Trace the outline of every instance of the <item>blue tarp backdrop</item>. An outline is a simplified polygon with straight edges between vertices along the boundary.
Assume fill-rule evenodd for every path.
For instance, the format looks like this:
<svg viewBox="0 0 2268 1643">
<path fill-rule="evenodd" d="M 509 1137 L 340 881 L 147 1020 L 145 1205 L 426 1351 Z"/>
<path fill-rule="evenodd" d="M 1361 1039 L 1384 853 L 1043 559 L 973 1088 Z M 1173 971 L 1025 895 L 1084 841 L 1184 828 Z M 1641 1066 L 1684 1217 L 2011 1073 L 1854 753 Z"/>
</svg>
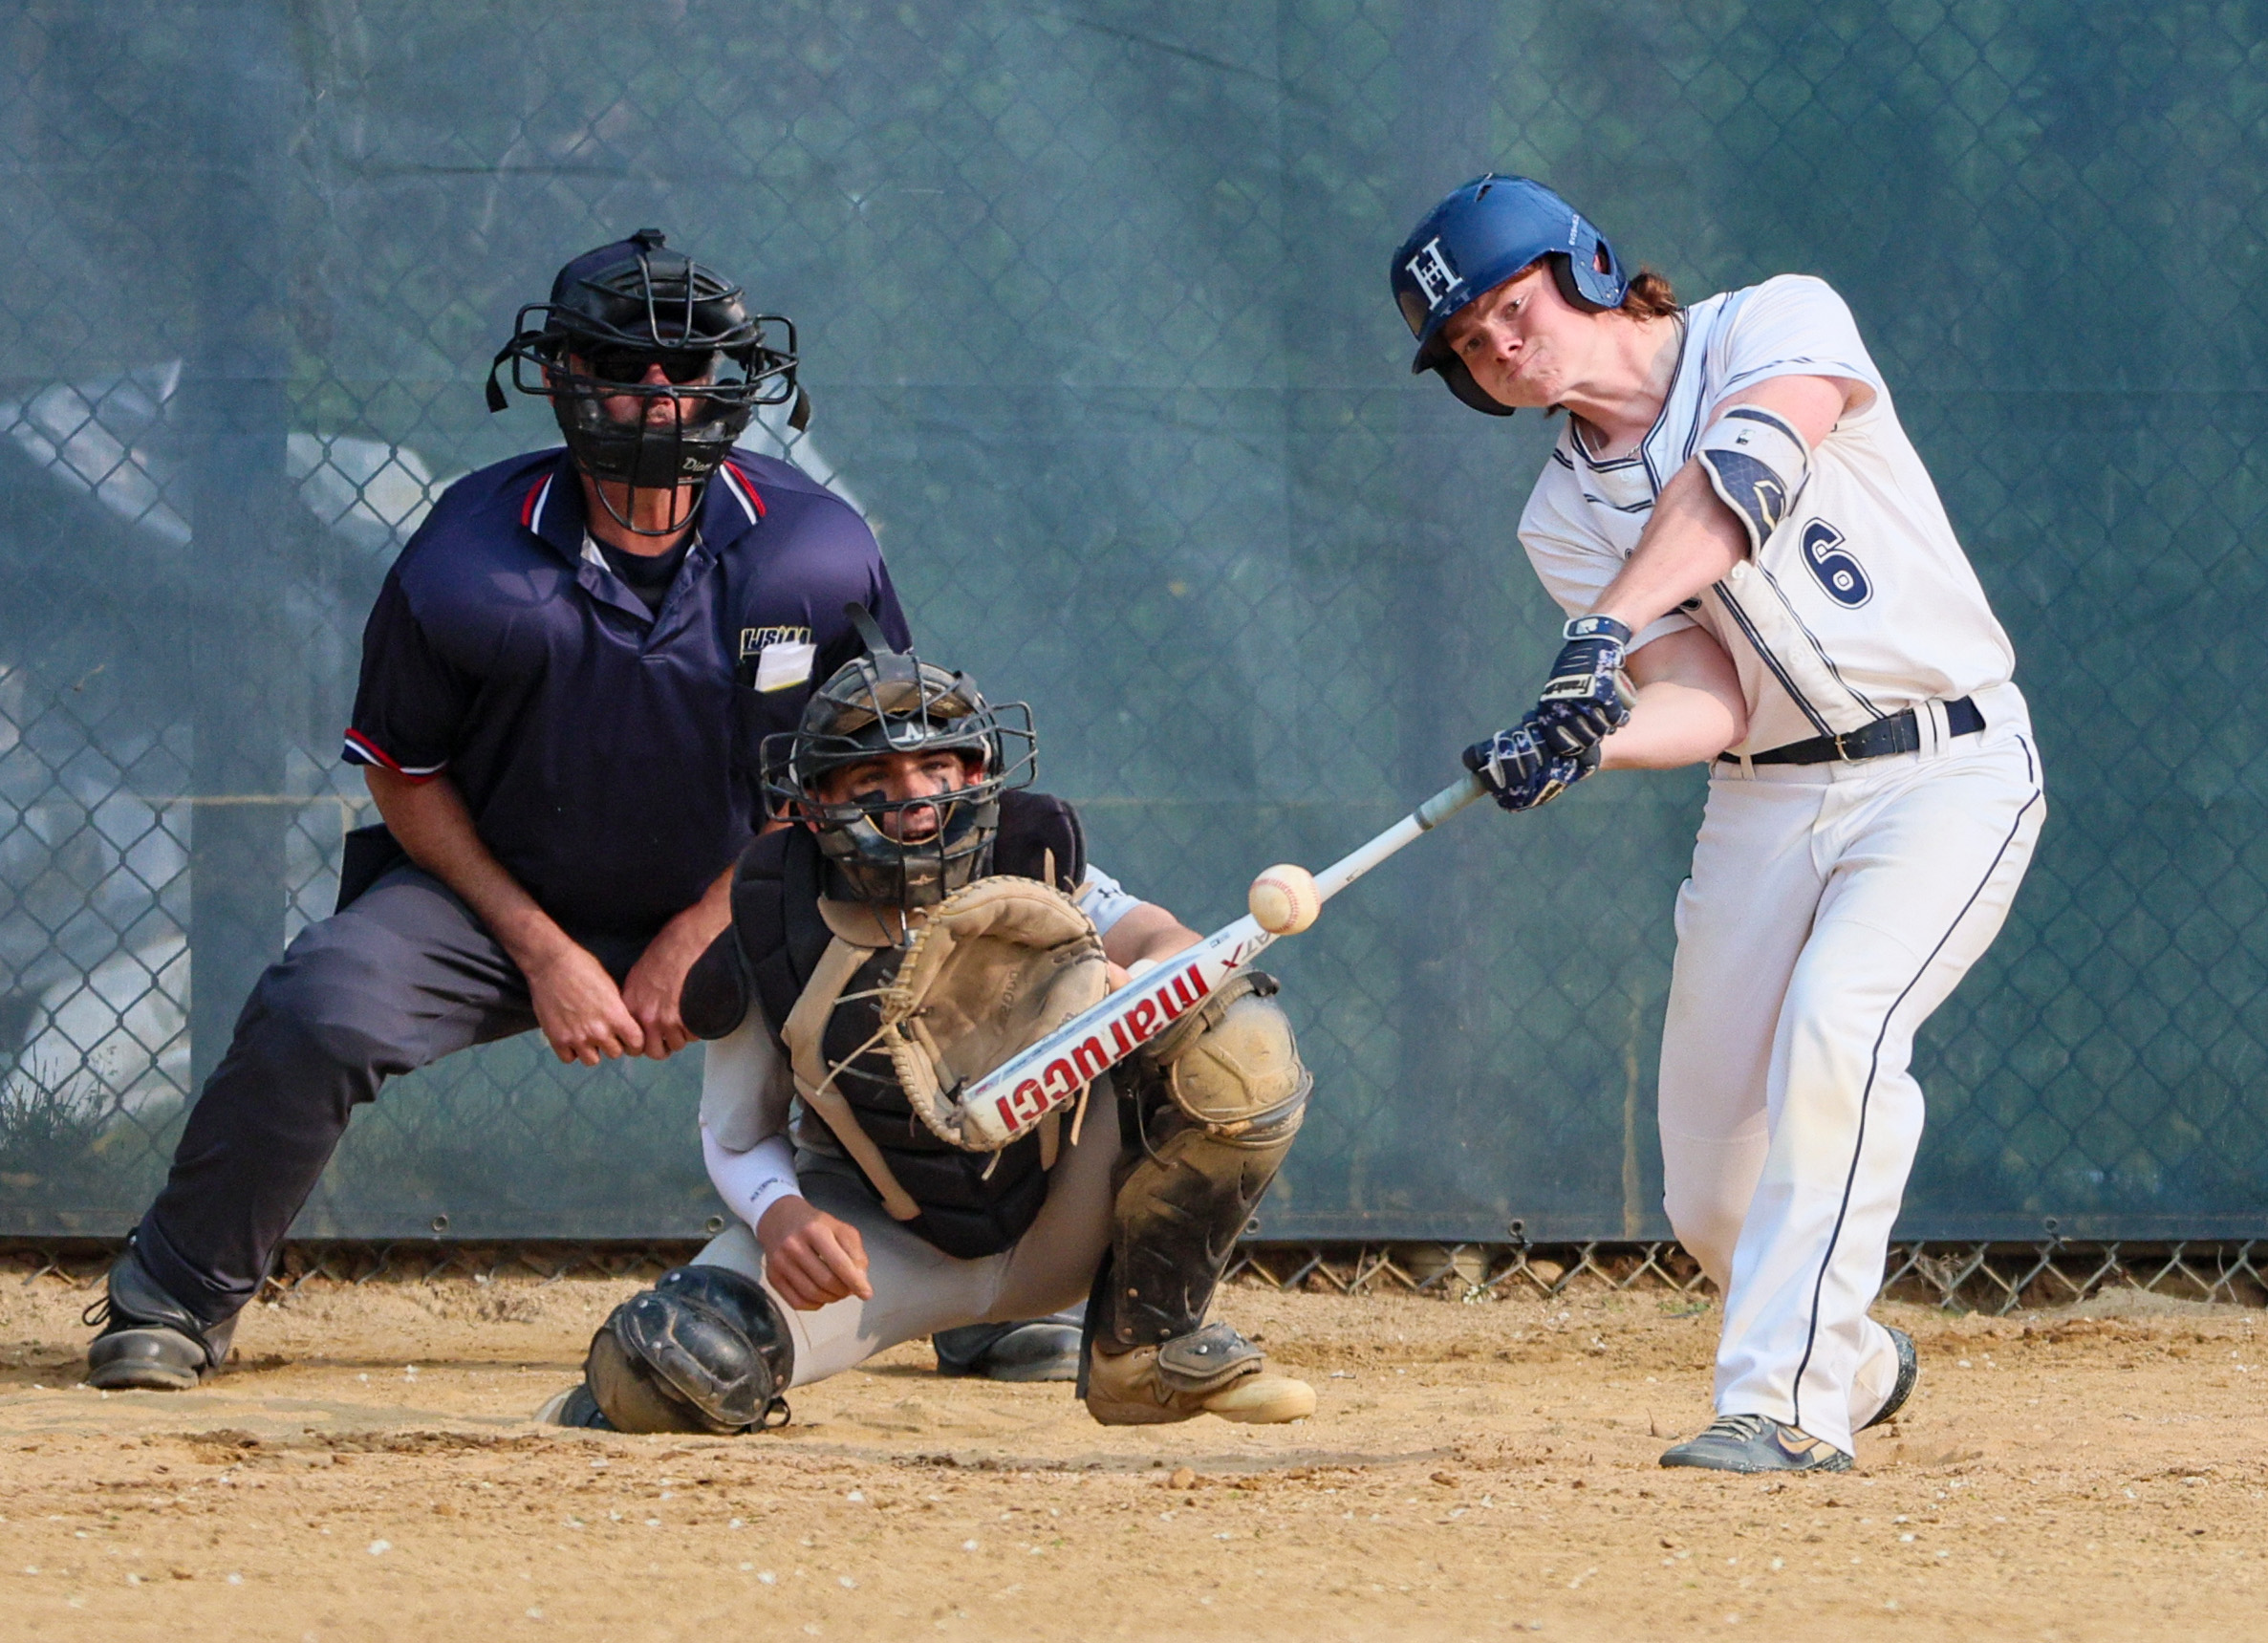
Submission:
<svg viewBox="0 0 2268 1643">
<path fill-rule="evenodd" d="M 333 897 L 341 829 L 370 818 L 358 780 L 335 761 L 365 611 L 391 558 L 452 475 L 554 437 L 540 405 L 486 416 L 479 382 L 513 314 L 571 254 L 651 223 L 796 320 L 817 415 L 807 438 L 766 423 L 748 437 L 838 486 L 875 523 L 926 650 L 1036 709 L 1044 786 L 1082 805 L 1099 862 L 1201 928 L 1226 920 L 1260 865 L 1329 858 L 1448 779 L 1458 748 L 1526 703 L 1556 638 L 1512 528 L 1556 424 L 1478 418 L 1407 370 L 1409 340 L 1386 295 L 1386 254 L 1441 191 L 1487 167 L 1541 175 L 1693 297 L 1792 270 L 1824 275 L 1848 299 L 2018 651 L 2049 770 L 2052 818 L 2008 930 L 1922 1039 L 1931 1118 L 1901 1237 L 2200 1237 L 2268 1233 L 2268 848 L 2262 800 L 2268 89 L 2259 9 L 2194 4 L 1169 0 L 740 3 L 15 0 L 0 12 L 0 1234 L 119 1233 L 138 1215 L 253 977 Z M 1675 893 L 1702 795 L 1692 773 L 1599 779 L 1534 817 L 1478 811 L 1393 861 L 1272 956 L 1318 1079 L 1313 1117 L 1261 1221 L 1270 1239 L 1664 1237 L 1651 1104 Z M 297 1230 L 318 1235 L 597 1238 L 690 1234 L 712 1211 L 692 1132 L 698 1058 L 584 1072 L 523 1039 L 402 1080 L 363 1114 Z"/>
</svg>

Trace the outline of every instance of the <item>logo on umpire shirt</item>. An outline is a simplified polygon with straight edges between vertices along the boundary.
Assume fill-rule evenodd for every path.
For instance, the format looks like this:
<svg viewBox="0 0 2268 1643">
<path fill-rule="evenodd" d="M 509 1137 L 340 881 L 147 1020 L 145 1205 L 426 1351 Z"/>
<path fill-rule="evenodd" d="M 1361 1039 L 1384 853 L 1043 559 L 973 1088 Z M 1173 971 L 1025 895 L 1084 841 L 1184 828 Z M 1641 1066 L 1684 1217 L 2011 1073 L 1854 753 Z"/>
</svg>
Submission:
<svg viewBox="0 0 2268 1643">
<path fill-rule="evenodd" d="M 1807 523 L 1803 531 L 1801 551 L 1804 562 L 1829 596 L 1846 607 L 1857 608 L 1868 602 L 1871 595 L 1871 583 L 1857 560 L 1842 548 L 1845 540 L 1841 531 L 1824 520 L 1815 519 Z"/>
<path fill-rule="evenodd" d="M 815 661 L 815 650 L 810 626 L 782 625 L 746 628 L 740 630 L 740 682 L 765 694 L 808 682 Z"/>
<path fill-rule="evenodd" d="M 781 625 L 741 629 L 740 633 L 739 657 L 744 660 L 754 657 L 765 648 L 779 644 L 810 644 L 813 636 L 809 626 Z"/>
<path fill-rule="evenodd" d="M 1437 235 L 1417 251 L 1406 265 L 1407 270 L 1423 292 L 1430 306 L 1437 306 L 1445 295 L 1462 281 L 1449 262 Z"/>
</svg>

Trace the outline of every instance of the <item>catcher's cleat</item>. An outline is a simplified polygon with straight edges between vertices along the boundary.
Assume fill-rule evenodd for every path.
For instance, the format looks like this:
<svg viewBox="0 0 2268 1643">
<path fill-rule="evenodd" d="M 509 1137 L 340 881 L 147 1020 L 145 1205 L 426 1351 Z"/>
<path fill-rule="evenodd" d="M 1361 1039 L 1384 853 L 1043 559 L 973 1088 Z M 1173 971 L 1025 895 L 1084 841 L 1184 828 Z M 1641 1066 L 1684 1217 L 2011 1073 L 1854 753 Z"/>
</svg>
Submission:
<svg viewBox="0 0 2268 1643">
<path fill-rule="evenodd" d="M 1271 1424 L 1302 1419 L 1315 1413 L 1316 1399 L 1312 1387 L 1292 1377 L 1264 1373 L 1263 1353 L 1229 1325 L 1218 1322 L 1157 1346 L 1143 1346 L 1116 1354 L 1089 1348 L 1080 1391 L 1091 1416 L 1102 1425 L 1126 1425 L 1179 1422 L 1206 1413 L 1240 1423 Z"/>
<path fill-rule="evenodd" d="M 940 1331 L 932 1337 L 939 1373 L 948 1376 L 981 1377 L 1002 1382 L 1069 1382 L 1077 1379 L 1084 1307 L 1077 1307 L 1044 1318 L 1002 1324 L 982 1324 Z"/>
<path fill-rule="evenodd" d="M 539 1424 L 603 1431 L 618 1430 L 599 1407 L 587 1383 L 579 1381 L 574 1387 L 552 1396 L 538 1410 L 535 1418 Z"/>
<path fill-rule="evenodd" d="M 1897 1359 L 1897 1374 L 1891 1391 L 1881 1408 L 1858 1429 L 1863 1430 L 1890 1421 L 1909 1400 L 1918 1379 L 1918 1360 L 1913 1341 L 1908 1332 L 1887 1324 L 1885 1328 L 1891 1337 Z"/>
<path fill-rule="evenodd" d="M 1664 1452 L 1659 1462 L 1663 1468 L 1696 1468 L 1747 1474 L 1784 1471 L 1844 1472 L 1850 1469 L 1853 1459 L 1825 1441 L 1766 1416 L 1743 1414 L 1722 1415 L 1697 1436 Z"/>
<path fill-rule="evenodd" d="M 89 1347 L 86 1384 L 101 1390 L 189 1390 L 217 1371 L 227 1355 L 235 1320 L 208 1327 L 165 1292 L 146 1272 L 131 1245 L 111 1268 L 103 1296 L 87 1308 L 83 1321 L 101 1328 Z"/>
</svg>

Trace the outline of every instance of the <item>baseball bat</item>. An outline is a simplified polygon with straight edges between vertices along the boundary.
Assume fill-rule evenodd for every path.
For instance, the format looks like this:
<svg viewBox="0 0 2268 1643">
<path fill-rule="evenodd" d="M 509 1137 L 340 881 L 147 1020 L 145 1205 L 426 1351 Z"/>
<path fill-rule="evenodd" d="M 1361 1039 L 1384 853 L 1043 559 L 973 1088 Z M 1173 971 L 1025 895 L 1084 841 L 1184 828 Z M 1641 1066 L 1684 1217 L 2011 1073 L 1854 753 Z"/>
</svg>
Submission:
<svg viewBox="0 0 2268 1643">
<path fill-rule="evenodd" d="M 1087 1085 L 1213 993 L 1222 982 L 1278 940 L 1247 914 L 1191 947 L 1167 959 L 994 1070 L 956 1092 L 964 1146 L 986 1152 L 1006 1146 L 1037 1124 L 1046 1114 L 1072 1102 Z M 1487 791 L 1477 776 L 1466 774 L 1371 840 L 1313 876 L 1319 898 L 1324 902 Z"/>
</svg>

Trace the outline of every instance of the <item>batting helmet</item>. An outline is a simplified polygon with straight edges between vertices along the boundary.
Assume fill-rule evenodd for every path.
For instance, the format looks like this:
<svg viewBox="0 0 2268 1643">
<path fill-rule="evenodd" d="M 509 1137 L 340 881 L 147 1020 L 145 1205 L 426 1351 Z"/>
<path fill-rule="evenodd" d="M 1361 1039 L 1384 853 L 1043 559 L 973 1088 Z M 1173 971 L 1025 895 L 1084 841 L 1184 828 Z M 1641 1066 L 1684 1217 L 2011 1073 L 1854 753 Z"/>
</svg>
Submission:
<svg viewBox="0 0 2268 1643">
<path fill-rule="evenodd" d="M 704 484 L 724 461 L 759 406 L 796 401 L 788 422 L 799 431 L 809 421 L 809 400 L 798 385 L 795 328 L 784 316 L 747 313 L 741 288 L 667 246 L 661 230 L 649 228 L 574 258 L 557 273 L 549 301 L 521 308 L 513 335 L 493 359 L 486 396 L 491 412 L 507 404 L 497 373 L 509 360 L 515 389 L 549 399 L 576 465 L 596 478 L 648 489 Z M 604 401 L 625 398 L 638 400 L 640 415 L 626 422 L 608 416 Z M 658 422 L 643 414 L 648 401 L 672 400 L 677 415 Z M 644 379 L 658 363 L 668 380 L 651 384 Z"/>
<path fill-rule="evenodd" d="M 1535 262 L 1547 256 L 1562 293 L 1578 309 L 1594 312 L 1622 306 L 1630 283 L 1610 246 L 1595 227 L 1548 187 L 1532 180 L 1489 173 L 1458 188 L 1431 210 L 1394 254 L 1389 273 L 1396 305 L 1418 343 L 1412 372 L 1437 371 L 1461 402 L 1491 415 L 1509 416 L 1513 410 L 1482 392 L 1439 334 L 1446 322 L 1469 303 Z"/>
</svg>

